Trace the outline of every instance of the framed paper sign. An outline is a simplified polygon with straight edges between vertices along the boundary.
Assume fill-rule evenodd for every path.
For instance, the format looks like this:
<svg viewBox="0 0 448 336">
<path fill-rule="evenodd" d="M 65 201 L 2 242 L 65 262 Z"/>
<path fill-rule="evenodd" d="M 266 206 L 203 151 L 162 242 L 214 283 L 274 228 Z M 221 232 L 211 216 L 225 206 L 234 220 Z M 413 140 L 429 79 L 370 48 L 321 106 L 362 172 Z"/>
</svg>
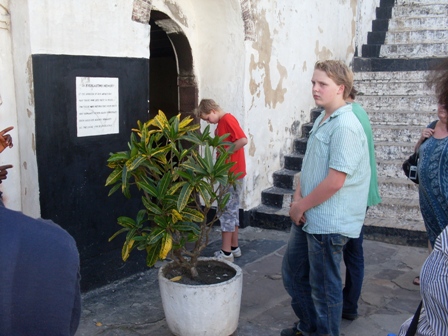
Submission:
<svg viewBox="0 0 448 336">
<path fill-rule="evenodd" d="M 76 77 L 77 137 L 95 136 L 119 133 L 119 93 L 118 78 L 96 77 Z"/>
</svg>

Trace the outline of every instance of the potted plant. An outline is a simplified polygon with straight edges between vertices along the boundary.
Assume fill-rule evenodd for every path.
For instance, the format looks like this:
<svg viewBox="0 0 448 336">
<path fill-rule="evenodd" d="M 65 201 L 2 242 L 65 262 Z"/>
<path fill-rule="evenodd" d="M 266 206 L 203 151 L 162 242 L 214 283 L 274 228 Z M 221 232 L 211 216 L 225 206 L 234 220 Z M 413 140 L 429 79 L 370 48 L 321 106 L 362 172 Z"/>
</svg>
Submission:
<svg viewBox="0 0 448 336">
<path fill-rule="evenodd" d="M 123 216 L 116 219 L 121 227 L 109 240 L 122 233 L 127 233 L 122 249 L 122 258 L 125 262 L 134 249 L 146 251 L 146 265 L 151 267 L 168 256 L 173 260 L 159 270 L 159 283 L 165 314 L 169 328 L 176 336 L 203 335 L 227 336 L 233 333 L 237 328 L 241 298 L 242 274 L 240 267 L 226 261 L 219 261 L 213 258 L 201 259 L 201 253 L 209 242 L 209 234 L 221 211 L 225 206 L 229 198 L 228 191 L 235 184 L 237 176 L 229 171 L 233 163 L 228 163 L 230 143 L 224 141 L 225 137 L 212 136 L 208 125 L 201 133 L 199 124 L 192 124 L 193 120 L 190 116 L 180 120 L 180 114 L 168 120 L 163 112 L 159 112 L 154 118 L 144 123 L 138 122 L 137 128 L 133 129 L 128 146 L 129 150 L 110 154 L 107 165 L 113 170 L 107 179 L 106 186 L 112 186 L 109 195 L 119 190 L 129 199 L 132 191 L 137 191 L 141 196 L 143 207 L 136 215 L 136 219 Z M 225 271 L 220 277 L 224 281 L 218 284 L 201 284 L 202 273 L 207 273 L 207 269 L 214 269 L 218 266 Z M 230 289 L 218 288 L 223 285 L 229 285 Z M 205 297 L 199 297 L 199 292 L 204 292 Z M 205 303 L 210 303 L 211 307 L 206 307 Z M 198 303 L 199 307 L 191 306 Z M 232 321 L 225 320 L 228 316 Z"/>
</svg>

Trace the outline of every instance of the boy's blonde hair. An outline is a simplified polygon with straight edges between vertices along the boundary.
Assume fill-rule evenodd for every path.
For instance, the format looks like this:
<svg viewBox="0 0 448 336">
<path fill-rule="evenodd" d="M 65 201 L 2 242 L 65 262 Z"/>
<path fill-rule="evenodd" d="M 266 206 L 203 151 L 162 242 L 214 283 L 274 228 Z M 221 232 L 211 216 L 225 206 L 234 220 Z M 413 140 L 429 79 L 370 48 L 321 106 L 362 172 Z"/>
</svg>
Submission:
<svg viewBox="0 0 448 336">
<path fill-rule="evenodd" d="M 344 85 L 344 91 L 343 96 L 344 100 L 348 98 L 353 86 L 353 74 L 346 64 L 341 61 L 335 60 L 326 60 L 324 61 L 316 61 L 314 69 L 316 70 L 320 70 L 326 73 L 328 77 L 332 79 L 337 85 Z"/>
<path fill-rule="evenodd" d="M 201 118 L 202 115 L 206 115 L 210 114 L 212 110 L 221 111 L 221 107 L 212 99 L 202 99 L 199 105 L 195 110 L 195 116 Z"/>
</svg>

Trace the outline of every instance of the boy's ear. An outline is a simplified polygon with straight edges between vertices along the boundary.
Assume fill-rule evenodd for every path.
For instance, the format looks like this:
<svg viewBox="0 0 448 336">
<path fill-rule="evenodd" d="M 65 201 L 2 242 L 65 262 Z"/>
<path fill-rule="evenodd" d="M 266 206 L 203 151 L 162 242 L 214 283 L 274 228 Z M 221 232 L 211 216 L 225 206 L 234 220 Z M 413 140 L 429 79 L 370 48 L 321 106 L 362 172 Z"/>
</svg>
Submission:
<svg viewBox="0 0 448 336">
<path fill-rule="evenodd" d="M 340 86 L 339 84 L 338 94 L 342 94 L 343 96 L 345 89 L 345 85 L 341 84 Z"/>
</svg>

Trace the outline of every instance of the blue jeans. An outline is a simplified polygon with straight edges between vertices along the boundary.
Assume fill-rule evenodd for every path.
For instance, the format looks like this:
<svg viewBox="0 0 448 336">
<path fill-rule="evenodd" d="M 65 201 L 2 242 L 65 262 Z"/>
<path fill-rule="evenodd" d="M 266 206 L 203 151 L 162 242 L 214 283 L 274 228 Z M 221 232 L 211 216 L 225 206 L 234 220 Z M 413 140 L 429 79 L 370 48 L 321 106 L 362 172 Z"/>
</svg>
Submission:
<svg viewBox="0 0 448 336">
<path fill-rule="evenodd" d="M 301 228 L 292 223 L 290 236 L 283 260 L 282 267 L 282 272 L 284 287 L 292 299 L 291 305 L 295 313 L 300 320 L 297 328 L 306 335 L 325 335 L 338 336 L 342 312 L 343 299 L 342 294 L 342 280 L 340 274 L 340 264 L 342 260 L 342 250 L 348 238 L 338 234 L 318 235 L 307 234 Z"/>
<path fill-rule="evenodd" d="M 343 257 L 346 268 L 346 274 L 345 285 L 343 291 L 343 313 L 354 315 L 358 315 L 358 301 L 361 294 L 362 284 L 363 284 L 364 272 L 363 239 L 363 230 L 362 228 L 359 238 L 353 239 L 349 239 L 343 250 Z"/>
</svg>

